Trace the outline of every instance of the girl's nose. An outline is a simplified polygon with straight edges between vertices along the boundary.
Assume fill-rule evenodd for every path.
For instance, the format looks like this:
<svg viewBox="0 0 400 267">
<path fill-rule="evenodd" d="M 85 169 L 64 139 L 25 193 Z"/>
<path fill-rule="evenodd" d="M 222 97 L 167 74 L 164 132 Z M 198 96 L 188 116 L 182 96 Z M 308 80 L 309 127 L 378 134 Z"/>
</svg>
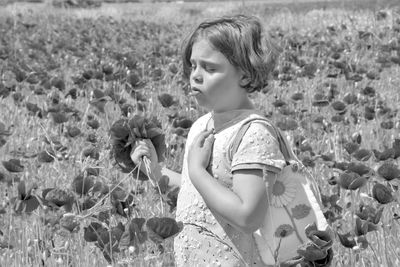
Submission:
<svg viewBox="0 0 400 267">
<path fill-rule="evenodd" d="M 194 79 L 194 81 L 197 83 L 202 83 L 202 79 L 201 76 L 197 75 L 199 76 L 195 76 Z"/>
<path fill-rule="evenodd" d="M 198 68 L 197 67 L 194 71 L 193 69 L 192 76 L 192 80 L 196 83 L 201 83 L 202 81 L 202 76 Z"/>
</svg>

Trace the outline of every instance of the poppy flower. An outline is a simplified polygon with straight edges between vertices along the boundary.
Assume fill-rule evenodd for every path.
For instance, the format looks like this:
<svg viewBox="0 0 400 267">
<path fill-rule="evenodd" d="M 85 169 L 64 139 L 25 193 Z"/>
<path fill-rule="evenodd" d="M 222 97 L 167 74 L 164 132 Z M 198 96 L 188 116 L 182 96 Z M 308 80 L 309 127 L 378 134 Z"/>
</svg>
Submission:
<svg viewBox="0 0 400 267">
<path fill-rule="evenodd" d="M 338 183 L 342 188 L 350 190 L 355 190 L 361 187 L 366 183 L 367 179 L 364 177 L 359 175 L 359 174 L 352 172 L 345 172 L 340 175 Z"/>
<path fill-rule="evenodd" d="M 312 224 L 308 224 L 305 228 L 305 233 L 308 239 L 310 239 L 315 246 L 322 250 L 326 250 L 330 248 L 333 244 L 332 233 L 328 230 L 319 230 L 315 222 Z"/>
<path fill-rule="evenodd" d="M 361 90 L 361 94 L 371 97 L 374 97 L 376 93 L 375 89 L 372 87 L 368 86 L 366 87 Z"/>
<path fill-rule="evenodd" d="M 284 106 L 288 104 L 284 101 L 280 99 L 275 100 L 273 103 L 272 103 L 274 107 L 278 108 Z"/>
<path fill-rule="evenodd" d="M 337 115 L 333 115 L 331 118 L 331 121 L 337 123 L 342 122 L 346 119 L 345 118 L 343 115 L 335 114 Z"/>
<path fill-rule="evenodd" d="M 150 240 L 157 244 L 162 243 L 165 239 L 174 237 L 175 236 L 180 232 L 182 231 L 183 227 L 183 223 L 181 222 L 177 222 L 175 219 L 167 217 L 152 217 L 146 221 L 146 229 Z"/>
<path fill-rule="evenodd" d="M 361 163 L 355 162 L 350 162 L 348 166 L 348 171 L 357 173 L 358 174 L 361 176 L 366 175 L 373 172 L 372 169 L 365 165 Z"/>
<path fill-rule="evenodd" d="M 353 153 L 352 156 L 358 160 L 361 161 L 367 161 L 372 155 L 373 154 L 371 150 L 365 149 L 359 149 Z"/>
<path fill-rule="evenodd" d="M 378 183 L 377 183 L 373 186 L 372 193 L 372 194 L 375 200 L 376 200 L 381 204 L 387 204 L 393 201 L 393 197 L 392 192 L 389 188 L 382 184 Z"/>
<path fill-rule="evenodd" d="M 127 76 L 126 80 L 129 85 L 133 88 L 138 88 L 142 86 L 143 84 L 143 82 L 140 77 L 136 72 L 132 72 Z"/>
<path fill-rule="evenodd" d="M 6 170 L 12 173 L 17 173 L 22 172 L 24 171 L 24 167 L 19 159 L 11 159 L 7 161 L 2 161 L 2 163 L 3 165 Z"/>
<path fill-rule="evenodd" d="M 132 148 L 135 144 L 136 140 L 145 139 L 150 139 L 156 150 L 159 162 L 164 161 L 164 156 L 166 149 L 165 136 L 157 121 L 146 118 L 139 115 L 134 115 L 132 118 L 128 119 L 123 118 L 115 122 L 111 127 L 110 131 L 112 143 L 112 153 L 117 163 L 123 171 L 130 172 L 136 168 L 135 164 L 131 161 L 130 155 Z M 145 180 L 149 179 L 145 174 L 140 171 L 133 174 L 134 176 L 139 175 L 139 179 Z"/>
<path fill-rule="evenodd" d="M 357 212 L 356 210 L 356 215 L 361 219 L 367 221 L 368 221 L 374 224 L 378 224 L 382 216 L 384 207 L 383 206 L 381 207 L 377 210 L 373 207 L 370 205 L 365 205 L 364 203 L 360 203 L 358 210 Z"/>
<path fill-rule="evenodd" d="M 39 152 L 37 156 L 38 162 L 45 163 L 49 163 L 54 161 L 55 155 L 50 151 L 44 150 L 40 152 Z"/>
<path fill-rule="evenodd" d="M 360 145 L 358 143 L 352 142 L 348 142 L 344 144 L 344 148 L 349 154 L 353 154 L 354 152 L 358 150 Z"/>
<path fill-rule="evenodd" d="M 364 115 L 365 119 L 369 120 L 373 120 L 375 117 L 375 111 L 374 107 L 366 106 L 365 105 L 365 110 Z"/>
<path fill-rule="evenodd" d="M 176 128 L 188 129 L 192 126 L 193 122 L 191 119 L 184 117 L 180 118 L 175 118 L 172 123 L 172 126 Z"/>
<path fill-rule="evenodd" d="M 294 130 L 298 128 L 298 124 L 296 120 L 289 118 L 286 118 L 282 119 L 276 123 L 277 127 L 278 127 L 283 131 L 287 131 Z"/>
<path fill-rule="evenodd" d="M 344 247 L 349 248 L 354 248 L 357 244 L 355 240 L 355 237 L 349 232 L 344 234 L 337 233 L 340 242 Z"/>
<path fill-rule="evenodd" d="M 75 198 L 72 192 L 58 188 L 47 188 L 42 191 L 42 201 L 44 205 L 57 209 L 61 207 L 64 207 L 66 211 L 70 211 L 71 210 L 75 200 Z"/>
<path fill-rule="evenodd" d="M 384 129 L 388 130 L 393 128 L 394 126 L 394 122 L 390 120 L 386 120 L 388 121 L 382 121 L 380 124 L 381 128 Z"/>
<path fill-rule="evenodd" d="M 99 128 L 100 126 L 100 122 L 92 116 L 91 116 L 88 118 L 87 125 L 90 127 L 95 130 Z"/>
<path fill-rule="evenodd" d="M 25 105 L 27 109 L 30 113 L 35 115 L 36 114 L 37 114 L 42 111 L 38 106 L 38 105 L 33 103 L 27 102 L 26 101 Z"/>
<path fill-rule="evenodd" d="M 324 107 L 329 105 L 329 102 L 325 95 L 318 93 L 316 93 L 313 98 L 314 98 L 313 102 L 312 103 L 313 106 L 320 107 Z"/>
<path fill-rule="evenodd" d="M 86 79 L 87 80 L 93 79 L 91 78 L 93 77 L 95 72 L 93 71 L 95 70 L 89 69 L 85 70 L 82 73 L 82 77 Z"/>
<path fill-rule="evenodd" d="M 335 161 L 333 165 L 333 168 L 339 169 L 343 171 L 346 171 L 348 169 L 349 163 L 347 162 L 337 162 Z"/>
<path fill-rule="evenodd" d="M 388 148 L 383 151 L 382 152 L 375 149 L 372 149 L 374 155 L 376 159 L 380 161 L 384 161 L 390 159 L 390 158 L 394 158 L 395 152 L 393 148 Z"/>
<path fill-rule="evenodd" d="M 400 171 L 399 167 L 395 164 L 391 162 L 385 162 L 378 168 L 377 173 L 383 178 L 388 181 L 392 180 L 396 178 L 400 178 Z"/>
<path fill-rule="evenodd" d="M 108 63 L 102 65 L 102 70 L 105 75 L 110 75 L 112 74 L 114 70 L 112 65 Z"/>
<path fill-rule="evenodd" d="M 89 104 L 97 109 L 99 112 L 104 113 L 105 111 L 105 106 L 107 102 L 112 100 L 110 96 L 104 94 L 104 92 L 98 89 L 96 89 L 91 92 Z"/>
<path fill-rule="evenodd" d="M 331 104 L 332 107 L 337 113 L 342 115 L 343 114 L 346 112 L 346 104 L 341 101 L 336 101 Z"/>
<path fill-rule="evenodd" d="M 171 95 L 167 93 L 163 93 L 157 97 L 159 101 L 164 108 L 167 108 L 171 106 L 176 103 L 176 102 L 172 95 Z"/>
<path fill-rule="evenodd" d="M 168 70 L 173 74 L 177 74 L 179 70 L 176 64 L 174 63 L 170 63 L 168 66 Z"/>
<path fill-rule="evenodd" d="M 64 91 L 66 86 L 64 81 L 65 80 L 60 77 L 52 77 L 50 80 L 50 82 L 51 86 L 52 86 L 60 90 L 60 91 Z"/>
<path fill-rule="evenodd" d="M 343 101 L 349 105 L 352 104 L 356 103 L 358 100 L 357 95 L 356 95 L 352 93 L 348 93 L 344 96 Z"/>
<path fill-rule="evenodd" d="M 81 130 L 76 126 L 67 126 L 67 136 L 71 137 L 72 138 L 76 137 L 82 134 Z"/>
<path fill-rule="evenodd" d="M 51 113 L 52 118 L 54 123 L 57 124 L 61 124 L 67 122 L 69 120 L 66 113 L 60 112 L 54 112 L 56 113 Z"/>
</svg>

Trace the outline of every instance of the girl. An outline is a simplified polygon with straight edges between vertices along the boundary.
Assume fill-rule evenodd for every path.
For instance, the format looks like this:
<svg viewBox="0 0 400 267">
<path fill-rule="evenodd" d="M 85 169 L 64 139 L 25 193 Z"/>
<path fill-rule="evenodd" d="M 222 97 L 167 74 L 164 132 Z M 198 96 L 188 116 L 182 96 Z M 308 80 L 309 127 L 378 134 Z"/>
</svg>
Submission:
<svg viewBox="0 0 400 267">
<path fill-rule="evenodd" d="M 257 251 L 252 233 L 259 228 L 266 211 L 265 205 L 267 194 L 264 179 L 270 179 L 285 166 L 285 160 L 279 149 L 277 141 L 266 125 L 260 122 L 251 123 L 235 153 L 231 155 L 230 146 L 240 126 L 248 120 L 255 117 L 262 117 L 263 113 L 257 110 L 247 94 L 262 89 L 267 83 L 267 79 L 274 67 L 279 51 L 272 43 L 257 18 L 240 15 L 202 22 L 188 37 L 183 44 L 183 62 L 184 78 L 189 79 L 192 90 L 191 94 L 199 104 L 211 111 L 195 121 L 188 134 L 181 177 L 177 174 L 159 166 L 155 150 L 148 140 L 139 141 L 130 156 L 137 165 L 144 154 L 150 158 L 155 175 L 159 177 L 163 174 L 170 176 L 175 183 L 181 180 L 176 213 L 176 219 L 185 223 L 184 230 L 175 238 L 174 247 L 177 266 L 264 266 Z"/>
</svg>

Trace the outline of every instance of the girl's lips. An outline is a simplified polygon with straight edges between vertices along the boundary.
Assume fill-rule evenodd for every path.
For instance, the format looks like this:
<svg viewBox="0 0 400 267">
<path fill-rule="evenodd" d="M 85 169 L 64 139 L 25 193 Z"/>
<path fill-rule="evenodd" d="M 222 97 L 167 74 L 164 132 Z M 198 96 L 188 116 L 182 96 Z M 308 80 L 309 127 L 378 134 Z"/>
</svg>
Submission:
<svg viewBox="0 0 400 267">
<path fill-rule="evenodd" d="M 199 89 L 195 87 L 191 87 L 191 92 L 189 94 L 190 96 L 194 96 L 200 94 L 201 93 L 200 89 Z"/>
</svg>

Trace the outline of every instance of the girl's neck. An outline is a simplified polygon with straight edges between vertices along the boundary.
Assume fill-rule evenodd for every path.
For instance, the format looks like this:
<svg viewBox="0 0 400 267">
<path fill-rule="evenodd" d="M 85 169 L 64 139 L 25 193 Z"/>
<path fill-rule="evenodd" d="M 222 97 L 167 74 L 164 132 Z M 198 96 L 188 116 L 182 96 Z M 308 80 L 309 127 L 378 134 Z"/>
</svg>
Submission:
<svg viewBox="0 0 400 267">
<path fill-rule="evenodd" d="M 228 108 L 223 110 L 217 111 L 219 110 L 212 110 L 211 113 L 216 114 L 220 114 L 233 111 L 235 110 L 250 109 L 255 109 L 255 107 L 253 103 L 252 103 L 248 97 L 246 97 L 242 102 L 237 105 L 238 106 Z"/>
<path fill-rule="evenodd" d="M 222 111 L 218 111 L 212 110 L 211 112 L 211 116 L 207 124 L 206 129 L 209 129 L 214 128 L 215 132 L 216 133 L 220 131 L 229 125 L 236 120 L 240 120 L 243 116 L 244 115 L 249 113 L 250 112 L 255 112 L 256 109 L 249 99 L 247 102 L 243 102 L 240 106 L 239 104 L 236 108 L 225 109 L 227 110 Z"/>
</svg>

